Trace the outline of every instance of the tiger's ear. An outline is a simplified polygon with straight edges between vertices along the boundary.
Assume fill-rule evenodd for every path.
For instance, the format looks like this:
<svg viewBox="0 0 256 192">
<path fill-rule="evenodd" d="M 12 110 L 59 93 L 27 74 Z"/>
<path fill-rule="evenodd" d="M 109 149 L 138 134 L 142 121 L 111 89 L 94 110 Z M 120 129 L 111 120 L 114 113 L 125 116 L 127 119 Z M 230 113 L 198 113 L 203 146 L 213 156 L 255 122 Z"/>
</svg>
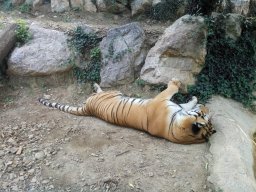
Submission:
<svg viewBox="0 0 256 192">
<path fill-rule="evenodd" d="M 209 112 L 209 108 L 204 105 L 202 105 L 201 104 L 200 109 L 204 114 L 209 114 L 210 110 Z"/>
</svg>

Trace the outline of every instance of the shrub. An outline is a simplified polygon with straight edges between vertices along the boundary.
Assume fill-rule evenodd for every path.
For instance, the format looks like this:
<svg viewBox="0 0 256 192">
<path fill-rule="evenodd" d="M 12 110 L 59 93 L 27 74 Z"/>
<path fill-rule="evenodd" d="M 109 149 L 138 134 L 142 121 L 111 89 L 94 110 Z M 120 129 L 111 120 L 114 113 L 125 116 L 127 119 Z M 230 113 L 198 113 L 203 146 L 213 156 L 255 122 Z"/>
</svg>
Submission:
<svg viewBox="0 0 256 192">
<path fill-rule="evenodd" d="M 32 34 L 29 31 L 29 27 L 28 27 L 26 22 L 23 20 L 18 20 L 17 23 L 17 29 L 15 31 L 16 37 L 18 42 L 22 43 L 22 44 L 27 42 L 32 38 Z"/>
<path fill-rule="evenodd" d="M 183 5 L 184 1 L 182 0 L 164 0 L 166 1 L 162 1 L 154 6 L 150 9 L 149 13 L 148 13 L 151 18 L 157 20 L 173 20 L 177 18 L 178 17 L 177 14 L 178 9 Z"/>
<path fill-rule="evenodd" d="M 210 15 L 212 11 L 216 10 L 217 7 L 220 6 L 223 0 L 188 0 L 187 3 L 187 5 L 186 12 L 191 15 Z"/>
<path fill-rule="evenodd" d="M 255 46 L 253 43 L 251 33 L 247 28 L 244 28 L 241 36 L 237 41 L 225 37 L 224 22 L 223 17 L 219 17 L 216 19 L 210 19 L 206 21 L 209 27 L 207 47 L 207 53 L 205 62 L 205 66 L 197 77 L 196 85 L 189 87 L 188 91 L 190 96 L 195 95 L 204 103 L 214 94 L 218 94 L 228 98 L 232 98 L 242 103 L 247 107 L 252 107 L 252 101 L 256 98 L 251 94 L 256 88 L 255 84 L 256 80 L 256 69 Z M 175 98 L 180 102 L 184 102 L 184 99 L 188 97 L 187 95 L 178 94 Z"/>
<path fill-rule="evenodd" d="M 74 66 L 73 69 L 74 74 L 78 81 L 79 82 L 95 82 L 99 83 L 100 81 L 100 76 L 101 58 L 101 54 L 100 50 L 98 46 L 101 39 L 94 33 L 86 33 L 79 25 L 74 31 L 71 38 L 68 41 L 69 46 L 75 53 L 75 54 L 71 60 L 74 60 L 75 57 L 80 57 L 81 62 L 81 66 Z M 87 53 L 90 53 L 88 58 L 86 57 Z"/>
<path fill-rule="evenodd" d="M 84 32 L 84 31 L 81 26 L 78 26 L 73 32 L 72 36 L 68 41 L 69 46 L 75 51 L 82 54 L 86 51 L 84 50 L 86 50 L 90 49 L 94 47 L 99 44 L 100 38 L 94 33 L 88 33 Z"/>
<path fill-rule="evenodd" d="M 4 11 L 8 11 L 12 10 L 13 7 L 12 2 L 11 0 L 3 0 L 3 2 L 1 6 L 0 5 L 1 9 L 3 9 Z"/>
<path fill-rule="evenodd" d="M 31 5 L 26 3 L 23 4 L 19 6 L 19 11 L 22 13 L 29 13 L 32 9 Z"/>
</svg>

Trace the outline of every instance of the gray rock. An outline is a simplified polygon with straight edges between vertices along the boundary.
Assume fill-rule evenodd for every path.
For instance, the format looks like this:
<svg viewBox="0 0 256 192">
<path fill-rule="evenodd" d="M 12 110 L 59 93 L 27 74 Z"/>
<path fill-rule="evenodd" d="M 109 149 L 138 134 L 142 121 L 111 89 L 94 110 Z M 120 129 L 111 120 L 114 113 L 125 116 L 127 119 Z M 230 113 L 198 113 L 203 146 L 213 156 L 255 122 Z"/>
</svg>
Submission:
<svg viewBox="0 0 256 192">
<path fill-rule="evenodd" d="M 39 10 L 40 6 L 44 4 L 42 3 L 45 1 L 41 0 L 34 0 L 33 3 L 32 8 L 33 6 L 33 11 L 35 11 Z"/>
<path fill-rule="evenodd" d="M 225 26 L 223 26 L 223 29 L 225 29 L 226 37 L 229 38 L 236 40 L 241 36 L 243 22 L 244 18 L 242 15 L 238 14 L 234 14 L 232 13 L 224 15 L 219 13 L 214 13 L 216 12 L 212 13 L 212 17 L 217 21 L 214 22 L 218 22 L 218 20 L 222 20 L 222 21 Z"/>
<path fill-rule="evenodd" d="M 152 0 L 135 0 L 131 2 L 131 8 L 132 14 L 133 16 L 141 13 L 144 13 L 145 11 L 150 9 L 152 4 Z"/>
<path fill-rule="evenodd" d="M 128 0 L 113 1 L 107 0 L 109 1 L 103 0 L 96 0 L 96 2 L 97 10 L 103 12 L 117 13 L 121 13 L 127 11 L 127 9 L 126 5 L 128 4 Z"/>
<path fill-rule="evenodd" d="M 208 106 L 213 114 L 213 125 L 217 131 L 210 139 L 210 151 L 213 157 L 213 158 L 209 160 L 209 165 L 210 175 L 207 180 L 214 185 L 216 189 L 220 189 L 224 192 L 256 192 L 256 185 L 253 168 L 254 162 L 253 154 L 254 152 L 254 148 L 252 140 L 252 135 L 256 130 L 256 115 L 249 112 L 242 107 L 242 105 L 234 101 L 222 98 L 223 97 L 215 96 L 208 105 Z"/>
<path fill-rule="evenodd" d="M 51 0 L 51 8 L 52 12 L 61 12 L 68 11 L 70 7 L 69 6 L 69 1 L 67 0 Z"/>
<path fill-rule="evenodd" d="M 7 56 L 11 51 L 14 47 L 16 42 L 16 38 L 15 33 L 16 25 L 14 24 L 8 24 L 4 29 L 0 31 L 0 74 L 5 72 L 6 68 L 6 67 L 3 62 L 4 58 L 8 57 Z"/>
<path fill-rule="evenodd" d="M 169 27 L 165 31 L 164 33 L 159 39 L 155 45 L 149 52 L 146 59 L 145 63 L 141 71 L 141 78 L 147 82 L 154 84 L 162 83 L 166 84 L 174 77 L 179 78 L 184 85 L 190 85 L 195 83 L 194 75 L 200 72 L 202 68 L 205 61 L 206 49 L 206 34 L 207 36 L 206 28 L 203 17 L 198 16 L 198 17 L 186 15 L 176 21 Z"/>
<path fill-rule="evenodd" d="M 145 40 L 145 35 L 143 30 L 138 23 L 131 23 L 126 25 L 116 28 L 110 30 L 100 44 L 100 47 L 102 55 L 102 66 L 100 76 L 101 74 L 101 87 L 107 87 L 129 83 L 135 80 L 136 76 L 138 76 L 146 55 Z"/>
<path fill-rule="evenodd" d="M 33 35 L 33 39 L 21 47 L 15 48 L 10 57 L 8 61 L 8 71 L 7 71 L 10 75 L 31 76 L 49 75 L 62 72 L 69 71 L 73 66 L 67 62 L 70 57 L 70 52 L 67 44 L 66 39 L 67 38 L 63 32 L 55 31 L 57 30 L 46 29 L 36 25 L 35 23 L 30 26 L 30 30 Z"/>
<path fill-rule="evenodd" d="M 45 157 L 45 153 L 42 151 L 38 152 L 35 154 L 35 159 L 41 160 Z"/>
<path fill-rule="evenodd" d="M 11 0 L 12 5 L 14 6 L 18 6 L 26 2 L 24 1 L 26 0 Z"/>
</svg>

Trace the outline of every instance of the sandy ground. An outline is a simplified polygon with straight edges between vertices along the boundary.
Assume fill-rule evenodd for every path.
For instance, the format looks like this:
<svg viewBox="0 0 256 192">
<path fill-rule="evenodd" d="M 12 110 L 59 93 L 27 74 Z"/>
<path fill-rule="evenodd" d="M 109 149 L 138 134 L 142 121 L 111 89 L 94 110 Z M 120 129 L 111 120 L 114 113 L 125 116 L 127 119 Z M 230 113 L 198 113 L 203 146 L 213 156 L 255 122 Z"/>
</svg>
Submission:
<svg viewBox="0 0 256 192">
<path fill-rule="evenodd" d="M 68 86 L 46 87 L 30 87 L 10 86 L 1 88 L 0 113 L 0 178 L 0 191 L 127 191 L 177 191 L 198 192 L 209 191 L 207 184 L 208 144 L 184 145 L 175 144 L 165 140 L 157 138 L 136 130 L 114 126 L 93 117 L 80 117 L 53 110 L 39 104 L 36 99 L 44 94 L 51 95 L 51 99 L 75 105 L 83 102 L 89 94 L 90 90 L 87 86 L 82 87 L 74 84 Z M 143 90 L 135 85 L 131 85 L 119 88 L 128 94 L 135 93 L 147 97 L 157 93 Z"/>
</svg>

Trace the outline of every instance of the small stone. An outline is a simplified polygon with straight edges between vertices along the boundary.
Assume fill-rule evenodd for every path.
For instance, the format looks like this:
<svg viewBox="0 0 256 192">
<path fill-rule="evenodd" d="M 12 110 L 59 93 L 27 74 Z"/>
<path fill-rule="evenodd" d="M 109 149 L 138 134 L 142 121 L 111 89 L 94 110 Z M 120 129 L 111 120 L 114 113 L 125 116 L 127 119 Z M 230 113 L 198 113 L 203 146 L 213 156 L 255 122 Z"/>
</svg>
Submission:
<svg viewBox="0 0 256 192">
<path fill-rule="evenodd" d="M 48 100 L 51 99 L 51 95 L 45 94 L 44 93 L 43 98 Z"/>
<path fill-rule="evenodd" d="M 17 145 L 17 142 L 12 138 L 10 138 L 6 141 L 9 143 L 13 145 Z"/>
<path fill-rule="evenodd" d="M 30 174 L 32 174 L 36 171 L 33 169 L 32 169 L 28 170 L 29 175 Z"/>
<path fill-rule="evenodd" d="M 45 157 L 45 153 L 42 151 L 38 152 L 35 154 L 35 159 L 41 160 Z"/>
<path fill-rule="evenodd" d="M 16 154 L 19 155 L 23 152 L 22 151 L 23 147 L 21 146 L 20 146 L 17 151 Z"/>
<path fill-rule="evenodd" d="M 34 177 L 31 179 L 31 183 L 36 183 L 37 181 L 36 177 Z"/>
<path fill-rule="evenodd" d="M 51 185 L 50 184 L 49 189 L 54 189 L 54 187 L 55 186 Z"/>
<path fill-rule="evenodd" d="M 17 126 L 13 127 L 12 129 L 16 130 L 20 128 Z"/>
<path fill-rule="evenodd" d="M 152 173 L 151 171 L 149 174 L 150 177 L 153 177 L 154 175 L 153 171 Z"/>
<path fill-rule="evenodd" d="M 12 147 L 10 150 L 11 153 L 14 154 L 16 153 L 18 149 L 16 147 Z"/>
<path fill-rule="evenodd" d="M 31 134 L 27 136 L 29 137 L 27 138 L 32 139 L 34 136 L 35 135 Z"/>
<path fill-rule="evenodd" d="M 17 186 L 15 185 L 14 185 L 10 188 L 14 191 L 18 191 L 19 190 Z"/>
<path fill-rule="evenodd" d="M 204 184 L 203 189 L 207 189 L 207 186 L 205 185 Z"/>
<path fill-rule="evenodd" d="M 19 181 L 24 181 L 24 176 L 20 176 L 19 179 Z"/>
<path fill-rule="evenodd" d="M 5 154 L 3 150 L 0 150 L 0 157 L 4 155 Z"/>
<path fill-rule="evenodd" d="M 42 183 L 45 184 L 49 183 L 49 180 L 47 179 L 45 180 L 43 180 Z"/>
</svg>

